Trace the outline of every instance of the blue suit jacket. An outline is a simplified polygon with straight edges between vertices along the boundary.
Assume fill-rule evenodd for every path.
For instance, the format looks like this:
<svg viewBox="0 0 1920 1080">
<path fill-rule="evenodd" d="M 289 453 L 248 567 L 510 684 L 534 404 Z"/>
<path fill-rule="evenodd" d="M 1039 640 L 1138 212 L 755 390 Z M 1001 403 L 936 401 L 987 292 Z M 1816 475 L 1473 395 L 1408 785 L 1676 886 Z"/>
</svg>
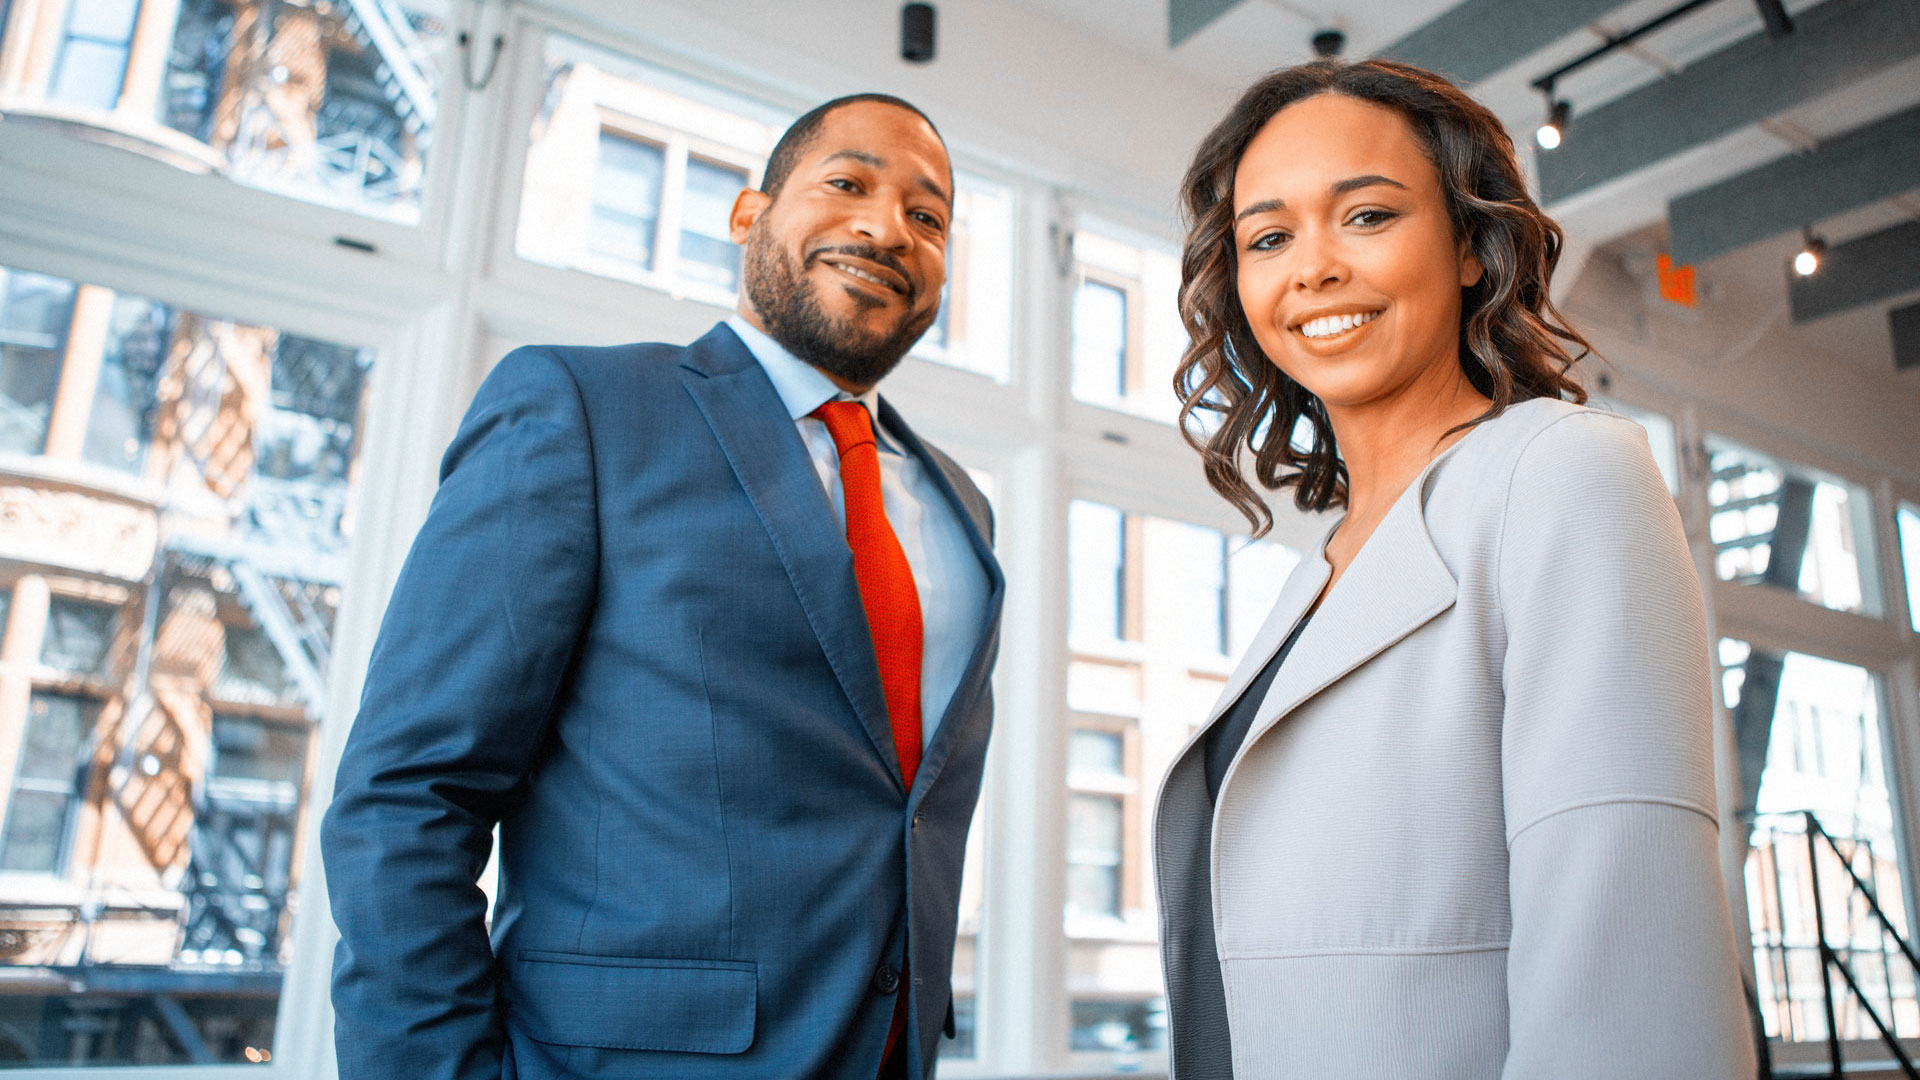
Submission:
<svg viewBox="0 0 1920 1080">
<path fill-rule="evenodd" d="M 505 357 L 478 393 L 442 466 L 441 487 L 399 581 L 379 637 L 321 837 L 334 916 L 341 932 L 333 988 L 341 1077 L 422 1080 L 575 1077 L 874 1077 L 897 993 L 911 991 L 910 1070 L 925 1076 L 950 1013 L 950 975 L 964 844 L 981 781 L 1003 582 L 990 550 L 988 505 L 960 467 L 919 441 L 883 402 L 881 423 L 929 469 L 967 527 L 992 589 L 970 665 L 908 791 L 903 785 L 849 549 L 801 438 L 760 364 L 724 325 L 688 347 L 526 348 Z M 490 941 L 476 884 L 498 823 L 502 871 Z M 905 967 L 911 984 L 891 993 L 887 974 Z"/>
</svg>

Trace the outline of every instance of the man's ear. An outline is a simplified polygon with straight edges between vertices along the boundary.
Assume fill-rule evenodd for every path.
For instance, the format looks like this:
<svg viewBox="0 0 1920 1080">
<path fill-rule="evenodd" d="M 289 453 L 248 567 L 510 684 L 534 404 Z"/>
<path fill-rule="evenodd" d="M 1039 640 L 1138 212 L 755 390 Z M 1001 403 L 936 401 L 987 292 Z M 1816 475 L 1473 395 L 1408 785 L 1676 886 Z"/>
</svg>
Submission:
<svg viewBox="0 0 1920 1080">
<path fill-rule="evenodd" d="M 730 240 L 737 245 L 743 245 L 754 224 L 772 203 L 772 197 L 761 191 L 749 188 L 741 190 L 734 201 L 729 217 Z"/>
</svg>

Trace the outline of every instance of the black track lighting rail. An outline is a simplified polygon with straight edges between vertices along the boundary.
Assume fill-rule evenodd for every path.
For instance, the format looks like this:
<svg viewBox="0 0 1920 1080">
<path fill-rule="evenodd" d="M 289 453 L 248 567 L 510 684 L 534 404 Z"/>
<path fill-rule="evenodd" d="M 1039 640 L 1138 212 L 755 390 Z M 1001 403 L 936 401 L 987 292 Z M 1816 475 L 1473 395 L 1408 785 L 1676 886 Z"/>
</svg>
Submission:
<svg viewBox="0 0 1920 1080">
<path fill-rule="evenodd" d="M 1530 85 L 1535 89 L 1551 95 L 1558 80 L 1614 51 L 1671 23 L 1717 0 L 1690 0 L 1635 28 L 1618 35 L 1611 35 L 1600 45 L 1533 81 Z"/>
</svg>

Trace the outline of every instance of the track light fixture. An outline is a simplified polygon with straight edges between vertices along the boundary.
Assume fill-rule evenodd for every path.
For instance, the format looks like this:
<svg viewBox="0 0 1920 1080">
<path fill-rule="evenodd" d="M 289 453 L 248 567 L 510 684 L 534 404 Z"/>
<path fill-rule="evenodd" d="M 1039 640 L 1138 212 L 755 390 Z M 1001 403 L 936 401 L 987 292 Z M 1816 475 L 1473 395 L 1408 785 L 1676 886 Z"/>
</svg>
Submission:
<svg viewBox="0 0 1920 1080">
<path fill-rule="evenodd" d="M 1812 231 L 1810 227 L 1803 230 L 1803 245 L 1793 259 L 1793 270 L 1800 277 L 1809 277 L 1817 273 L 1822 263 L 1826 247 L 1824 240 Z"/>
<path fill-rule="evenodd" d="M 1570 118 L 1570 106 L 1568 102 L 1553 98 L 1549 89 L 1547 118 L 1537 130 L 1535 136 L 1537 144 L 1544 150 L 1553 150 L 1561 146 Z"/>
</svg>

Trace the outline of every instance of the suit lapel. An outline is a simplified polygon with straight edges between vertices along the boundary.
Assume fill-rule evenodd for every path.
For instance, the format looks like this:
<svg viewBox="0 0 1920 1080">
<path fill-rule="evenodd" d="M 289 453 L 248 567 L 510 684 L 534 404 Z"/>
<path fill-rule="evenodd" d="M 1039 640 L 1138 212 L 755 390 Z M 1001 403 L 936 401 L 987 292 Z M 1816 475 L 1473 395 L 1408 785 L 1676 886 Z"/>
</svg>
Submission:
<svg viewBox="0 0 1920 1080">
<path fill-rule="evenodd" d="M 683 384 L 707 422 L 767 532 L 828 661 L 876 751 L 889 765 L 898 783 L 901 776 L 870 633 L 854 573 L 852 555 L 804 443 L 765 371 L 736 336 L 722 325 L 690 346 L 683 357 Z"/>
<path fill-rule="evenodd" d="M 920 462 L 959 521 L 986 576 L 989 590 L 983 617 L 965 673 L 943 713 L 932 743 L 927 747 L 916 777 L 915 790 L 921 792 L 929 788 L 944 766 L 959 736 L 957 719 L 973 709 L 987 686 L 997 643 L 998 621 L 1004 598 L 1005 582 L 982 523 L 959 496 L 945 462 L 934 456 L 884 398 L 880 399 L 880 419 L 889 434 Z"/>
<path fill-rule="evenodd" d="M 1242 754 L 1269 728 L 1304 702 L 1454 605 L 1458 584 L 1430 540 L 1424 515 L 1424 491 L 1438 458 L 1402 494 L 1323 601 L 1276 677 L 1240 750 Z"/>
</svg>

